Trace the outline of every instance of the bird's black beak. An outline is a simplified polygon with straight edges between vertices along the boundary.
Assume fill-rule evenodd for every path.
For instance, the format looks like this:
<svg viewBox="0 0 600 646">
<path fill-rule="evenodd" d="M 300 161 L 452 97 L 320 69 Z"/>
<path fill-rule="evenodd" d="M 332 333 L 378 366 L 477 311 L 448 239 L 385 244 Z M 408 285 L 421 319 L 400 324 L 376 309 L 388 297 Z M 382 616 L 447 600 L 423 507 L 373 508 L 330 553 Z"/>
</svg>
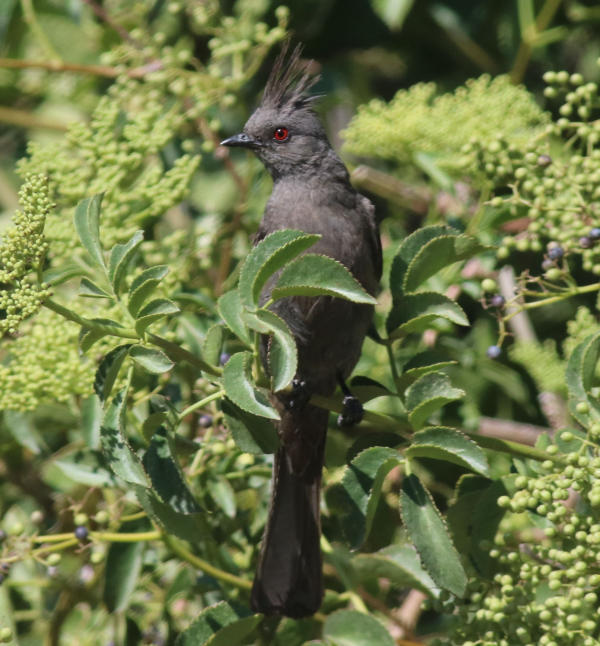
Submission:
<svg viewBox="0 0 600 646">
<path fill-rule="evenodd" d="M 220 142 L 220 145 L 224 146 L 233 147 L 243 147 L 253 149 L 258 147 L 261 145 L 259 141 L 243 132 L 232 136 Z"/>
</svg>

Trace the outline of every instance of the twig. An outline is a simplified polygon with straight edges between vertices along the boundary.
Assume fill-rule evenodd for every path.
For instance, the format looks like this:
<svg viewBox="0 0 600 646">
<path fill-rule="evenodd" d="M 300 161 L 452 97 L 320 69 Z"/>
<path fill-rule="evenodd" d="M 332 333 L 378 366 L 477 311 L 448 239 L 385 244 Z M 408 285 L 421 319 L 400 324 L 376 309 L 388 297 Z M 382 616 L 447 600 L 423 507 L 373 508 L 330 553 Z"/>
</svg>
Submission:
<svg viewBox="0 0 600 646">
<path fill-rule="evenodd" d="M 83 0 L 84 3 L 87 4 L 97 17 L 108 25 L 119 34 L 121 38 L 138 48 L 142 45 L 135 39 L 132 36 L 127 30 L 115 21 L 113 19 L 106 11 L 103 7 L 93 0 Z"/>
<path fill-rule="evenodd" d="M 51 130 L 64 131 L 68 129 L 67 125 L 58 122 L 37 117 L 33 115 L 28 111 L 0 106 L 0 122 L 7 123 L 16 126 L 26 128 L 38 128 Z"/>
<path fill-rule="evenodd" d="M 552 434 L 552 430 L 545 427 L 506 420 L 487 417 L 481 417 L 479 423 L 478 433 L 483 436 L 497 438 L 531 446 L 535 446 L 537 440 L 542 433 Z"/>
</svg>

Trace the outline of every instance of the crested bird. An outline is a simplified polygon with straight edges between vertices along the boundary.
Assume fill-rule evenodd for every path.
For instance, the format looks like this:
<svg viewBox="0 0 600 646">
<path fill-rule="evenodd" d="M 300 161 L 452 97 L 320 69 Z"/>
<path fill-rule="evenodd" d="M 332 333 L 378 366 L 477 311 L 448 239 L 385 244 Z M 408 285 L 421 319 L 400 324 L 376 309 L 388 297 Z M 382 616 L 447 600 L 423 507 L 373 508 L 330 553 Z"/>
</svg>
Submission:
<svg viewBox="0 0 600 646">
<path fill-rule="evenodd" d="M 320 607 L 323 595 L 322 562 L 320 547 L 320 494 L 325 442 L 329 416 L 328 411 L 308 403 L 312 394 L 332 396 L 338 383 L 344 384 L 358 360 L 364 338 L 372 319 L 373 307 L 328 296 L 308 297 L 293 296 L 274 301 L 270 308 L 285 321 L 294 336 L 298 351 L 298 367 L 291 394 L 275 393 L 270 397 L 280 416 L 276 427 L 281 444 L 274 457 L 271 502 L 251 594 L 251 606 L 255 612 L 299 618 L 314 614 Z M 309 252 L 328 256 L 342 263 L 371 296 L 376 294 L 381 273 L 381 246 L 373 204 L 352 187 L 347 169 L 328 141 L 325 130 L 313 108 L 316 97 L 309 93 L 319 77 L 311 71 L 311 62 L 302 60 L 300 44 L 290 53 L 288 44 L 282 49 L 270 73 L 260 104 L 245 124 L 243 131 L 222 141 L 223 146 L 246 148 L 254 152 L 272 176 L 273 186 L 255 240 L 255 244 L 272 232 L 283 229 L 294 229 L 322 236 Z M 268 373 L 269 337 L 261 337 L 261 359 Z M 346 396 L 347 412 L 342 421 L 351 423 L 357 402 Z M 277 273 L 266 285 L 260 303 L 266 303 L 277 278 Z"/>
</svg>

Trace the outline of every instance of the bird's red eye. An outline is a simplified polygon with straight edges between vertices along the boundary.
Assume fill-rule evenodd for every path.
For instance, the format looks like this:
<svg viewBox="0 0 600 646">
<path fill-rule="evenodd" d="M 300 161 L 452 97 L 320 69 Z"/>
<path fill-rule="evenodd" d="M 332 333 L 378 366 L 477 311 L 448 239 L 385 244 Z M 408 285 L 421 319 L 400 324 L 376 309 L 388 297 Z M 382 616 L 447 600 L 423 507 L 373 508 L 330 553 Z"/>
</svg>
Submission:
<svg viewBox="0 0 600 646">
<path fill-rule="evenodd" d="M 283 127 L 278 127 L 274 132 L 274 139 L 277 141 L 282 142 L 287 140 L 289 136 L 289 132 L 287 128 Z"/>
</svg>

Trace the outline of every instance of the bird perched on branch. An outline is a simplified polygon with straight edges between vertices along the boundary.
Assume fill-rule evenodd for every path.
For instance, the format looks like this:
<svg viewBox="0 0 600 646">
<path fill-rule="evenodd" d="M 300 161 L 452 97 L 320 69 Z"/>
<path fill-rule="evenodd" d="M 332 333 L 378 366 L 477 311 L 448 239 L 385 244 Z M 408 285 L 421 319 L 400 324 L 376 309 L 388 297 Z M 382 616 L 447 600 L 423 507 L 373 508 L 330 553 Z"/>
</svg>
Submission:
<svg viewBox="0 0 600 646">
<path fill-rule="evenodd" d="M 295 338 L 298 350 L 298 367 L 293 394 L 275 394 L 271 397 L 281 417 L 277 427 L 280 443 L 274 462 L 272 499 L 251 596 L 253 610 L 267 614 L 278 614 L 297 618 L 313 614 L 320 606 L 323 594 L 320 542 L 320 488 L 329 412 L 308 403 L 311 394 L 330 396 L 350 373 L 359 358 L 363 341 L 372 318 L 372 307 L 327 296 L 314 297 L 290 297 L 276 301 L 271 308 L 287 323 Z M 259 106 L 248 120 L 242 132 L 223 141 L 221 145 L 251 149 L 259 158 L 273 177 L 273 188 L 254 244 L 276 230 L 294 229 L 322 236 L 310 250 L 341 262 L 372 296 L 376 293 L 381 272 L 381 247 L 373 205 L 351 186 L 346 168 L 329 143 L 324 129 L 313 109 L 314 97 L 308 93 L 319 78 L 310 72 L 310 62 L 302 61 L 300 45 L 290 55 L 286 44 L 274 65 Z M 357 412 L 357 402 L 348 395 L 342 421 L 350 424 Z M 261 356 L 267 371 L 268 337 L 262 339 Z M 268 283 L 262 296 L 263 303 L 268 300 L 275 278 Z"/>
</svg>

